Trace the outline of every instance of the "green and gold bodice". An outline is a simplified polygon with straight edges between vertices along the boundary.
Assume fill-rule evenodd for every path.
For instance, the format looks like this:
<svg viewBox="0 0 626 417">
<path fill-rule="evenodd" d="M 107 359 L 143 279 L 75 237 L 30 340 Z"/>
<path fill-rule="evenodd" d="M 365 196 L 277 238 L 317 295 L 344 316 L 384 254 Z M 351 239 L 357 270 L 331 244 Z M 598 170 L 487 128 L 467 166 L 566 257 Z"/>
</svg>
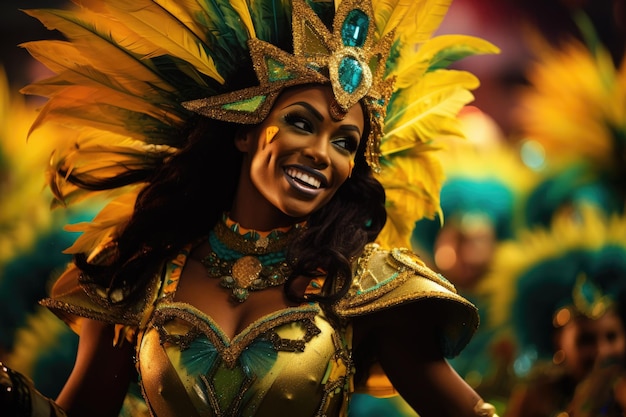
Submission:
<svg viewBox="0 0 626 417">
<path fill-rule="evenodd" d="M 230 340 L 211 318 L 189 304 L 172 301 L 184 259 L 178 258 L 168 269 L 164 278 L 166 284 L 160 292 L 144 332 L 139 334 L 137 368 L 141 377 L 145 399 L 156 416 L 288 416 L 299 415 L 308 416 L 339 415 L 347 391 L 351 367 L 349 346 L 346 342 L 346 328 L 333 328 L 318 305 L 310 304 L 284 309 L 260 318 Z"/>
<path fill-rule="evenodd" d="M 81 316 L 118 324 L 119 333 L 136 342 L 137 366 L 145 401 L 155 417 L 218 417 L 343 416 L 347 414 L 349 396 L 354 391 L 353 380 L 354 371 L 351 318 L 429 299 L 438 299 L 446 308 L 447 314 L 440 318 L 442 347 L 446 355 L 453 356 L 468 342 L 478 323 L 475 307 L 456 294 L 453 286 L 423 265 L 419 259 L 406 250 L 385 251 L 372 243 L 356 262 L 354 280 L 349 293 L 332 307 L 332 313 L 326 312 L 317 303 L 306 303 L 274 312 L 257 320 L 231 339 L 220 328 L 211 318 L 191 305 L 175 301 L 173 296 L 186 261 L 185 253 L 166 264 L 164 272 L 154 279 L 152 288 L 137 306 L 121 308 L 104 301 L 93 288 L 78 284 L 74 274 L 67 274 L 58 281 L 51 297 L 42 302 L 79 332 Z M 407 317 L 407 326 L 416 317 Z"/>
</svg>

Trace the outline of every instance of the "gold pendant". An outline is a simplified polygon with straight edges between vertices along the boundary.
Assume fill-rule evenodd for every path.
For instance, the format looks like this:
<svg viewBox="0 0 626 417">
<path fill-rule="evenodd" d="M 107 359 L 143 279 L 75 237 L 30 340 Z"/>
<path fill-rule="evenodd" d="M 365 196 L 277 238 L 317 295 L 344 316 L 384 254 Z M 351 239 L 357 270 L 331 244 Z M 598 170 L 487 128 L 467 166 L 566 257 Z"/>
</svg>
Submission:
<svg viewBox="0 0 626 417">
<path fill-rule="evenodd" d="M 262 269 L 262 264 L 258 258 L 251 256 L 244 256 L 235 262 L 232 267 L 232 276 L 238 287 L 248 289 L 254 281 L 259 278 L 260 273 Z"/>
</svg>

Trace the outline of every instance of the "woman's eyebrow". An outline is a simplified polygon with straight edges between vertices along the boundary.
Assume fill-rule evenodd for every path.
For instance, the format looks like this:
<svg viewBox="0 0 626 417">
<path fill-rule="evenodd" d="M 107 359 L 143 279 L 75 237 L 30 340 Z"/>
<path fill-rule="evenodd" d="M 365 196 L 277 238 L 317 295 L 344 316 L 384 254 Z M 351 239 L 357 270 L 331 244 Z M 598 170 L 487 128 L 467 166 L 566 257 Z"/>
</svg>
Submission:
<svg viewBox="0 0 626 417">
<path fill-rule="evenodd" d="M 354 131 L 361 135 L 361 129 L 356 125 L 342 125 L 341 128 L 343 130 L 350 131 Z"/>
<path fill-rule="evenodd" d="M 320 121 L 324 121 L 324 118 L 322 114 L 310 104 L 306 102 L 302 101 L 298 101 L 300 102 L 291 103 L 290 105 L 284 107 L 287 108 L 298 105 L 303 107 L 307 109 L 314 117 Z"/>
<path fill-rule="evenodd" d="M 320 121 L 324 121 L 323 115 L 315 108 L 310 104 L 306 102 L 300 101 L 301 102 L 296 102 L 288 105 L 283 108 L 289 108 L 289 107 L 298 105 L 303 107 L 307 109 L 312 115 Z M 355 131 L 360 135 L 361 134 L 361 130 L 358 126 L 354 125 L 343 125 L 340 127 L 344 130 Z"/>
</svg>

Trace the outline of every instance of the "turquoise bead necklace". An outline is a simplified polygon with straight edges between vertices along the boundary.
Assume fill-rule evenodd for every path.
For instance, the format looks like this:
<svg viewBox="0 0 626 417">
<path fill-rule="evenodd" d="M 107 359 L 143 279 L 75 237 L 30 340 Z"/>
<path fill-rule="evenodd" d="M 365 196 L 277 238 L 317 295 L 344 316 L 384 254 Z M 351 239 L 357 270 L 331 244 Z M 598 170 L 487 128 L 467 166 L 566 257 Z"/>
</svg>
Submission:
<svg viewBox="0 0 626 417">
<path fill-rule="evenodd" d="M 209 277 L 220 279 L 221 286 L 231 290 L 233 300 L 239 303 L 244 302 L 248 297 L 250 291 L 256 291 L 284 284 L 291 272 L 291 268 L 286 259 L 286 250 L 288 245 L 303 228 L 303 224 L 296 224 L 287 231 L 275 230 L 264 236 L 253 230 L 241 234 L 239 225 L 235 223 L 229 227 L 226 223 L 227 217 L 222 221 L 218 222 L 207 238 L 210 249 L 210 253 L 201 260 Z"/>
</svg>

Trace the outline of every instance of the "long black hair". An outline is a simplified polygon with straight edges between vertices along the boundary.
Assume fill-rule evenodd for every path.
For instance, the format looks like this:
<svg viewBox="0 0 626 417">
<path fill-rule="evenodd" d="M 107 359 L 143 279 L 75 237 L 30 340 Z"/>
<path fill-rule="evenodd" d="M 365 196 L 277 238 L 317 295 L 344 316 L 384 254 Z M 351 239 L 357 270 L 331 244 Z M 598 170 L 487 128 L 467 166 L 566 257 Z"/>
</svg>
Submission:
<svg viewBox="0 0 626 417">
<path fill-rule="evenodd" d="M 186 137 L 185 144 L 176 154 L 165 159 L 146 179 L 147 184 L 138 195 L 133 214 L 116 241 L 115 253 L 110 262 L 95 265 L 87 262 L 87 254 L 76 255 L 75 262 L 88 281 L 109 289 L 109 293 L 121 289 L 126 296 L 122 302 L 133 302 L 141 298 L 148 282 L 162 267 L 163 262 L 176 256 L 185 246 L 206 236 L 232 203 L 239 178 L 242 155 L 235 147 L 233 138 L 240 125 L 217 121 L 198 116 L 190 121 L 189 130 L 180 133 Z M 351 177 L 341 186 L 329 203 L 311 215 L 304 230 L 288 250 L 287 257 L 294 265 L 293 272 L 286 286 L 287 295 L 292 299 L 300 299 L 289 289 L 294 277 L 319 275 L 322 270 L 327 278 L 322 295 L 309 297 L 330 302 L 345 294 L 350 284 L 351 262 L 367 242 L 373 241 L 386 221 L 384 189 L 374 177 L 364 157 L 365 141 L 361 141 Z M 112 182 L 99 187 L 114 187 Z"/>
</svg>

